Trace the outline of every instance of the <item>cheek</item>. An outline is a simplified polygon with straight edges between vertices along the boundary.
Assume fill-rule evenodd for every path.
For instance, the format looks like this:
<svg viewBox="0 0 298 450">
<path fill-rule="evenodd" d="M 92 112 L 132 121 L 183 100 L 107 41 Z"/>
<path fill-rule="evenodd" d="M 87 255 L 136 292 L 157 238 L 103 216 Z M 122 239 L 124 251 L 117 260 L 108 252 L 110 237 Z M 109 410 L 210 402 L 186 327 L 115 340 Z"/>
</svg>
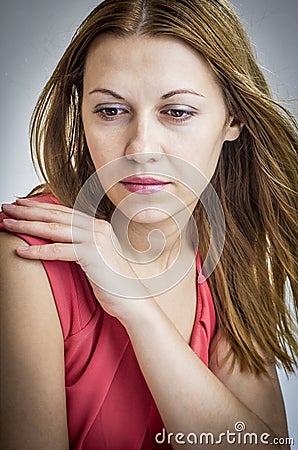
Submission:
<svg viewBox="0 0 298 450">
<path fill-rule="evenodd" d="M 108 137 L 104 132 L 95 131 L 87 127 L 85 129 L 85 135 L 87 144 L 91 158 L 97 170 L 104 165 L 120 156 L 119 151 L 119 146 L 111 136 Z"/>
<path fill-rule="evenodd" d="M 90 155 L 94 165 L 96 169 L 98 169 L 102 167 L 107 162 L 106 159 L 106 152 L 103 152 L 103 148 L 102 144 L 98 140 L 94 139 L 87 138 L 87 135 L 86 139 Z"/>
<path fill-rule="evenodd" d="M 185 143 L 184 150 L 180 156 L 186 161 L 193 165 L 201 172 L 208 181 L 210 181 L 216 168 L 223 144 L 223 136 L 222 132 L 210 132 L 210 125 L 200 132 L 196 133 L 191 140 L 187 140 Z"/>
</svg>

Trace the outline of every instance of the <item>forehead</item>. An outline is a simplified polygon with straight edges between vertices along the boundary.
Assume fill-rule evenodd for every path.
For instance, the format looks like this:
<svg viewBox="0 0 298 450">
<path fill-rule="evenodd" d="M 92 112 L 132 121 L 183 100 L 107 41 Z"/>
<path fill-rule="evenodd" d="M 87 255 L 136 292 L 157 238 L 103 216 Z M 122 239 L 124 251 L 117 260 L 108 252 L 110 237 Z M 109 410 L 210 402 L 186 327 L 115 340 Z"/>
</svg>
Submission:
<svg viewBox="0 0 298 450">
<path fill-rule="evenodd" d="M 94 40 L 89 49 L 86 60 L 84 76 L 84 85 L 88 88 L 94 88 L 94 83 L 102 82 L 115 83 L 128 87 L 142 82 L 155 88 L 159 85 L 161 89 L 177 88 L 176 83 L 182 87 L 183 83 L 187 87 L 206 89 L 214 88 L 216 84 L 214 73 L 204 58 L 194 49 L 179 39 L 165 36 L 152 37 L 136 36 L 119 37 L 107 34 L 98 37 Z"/>
</svg>

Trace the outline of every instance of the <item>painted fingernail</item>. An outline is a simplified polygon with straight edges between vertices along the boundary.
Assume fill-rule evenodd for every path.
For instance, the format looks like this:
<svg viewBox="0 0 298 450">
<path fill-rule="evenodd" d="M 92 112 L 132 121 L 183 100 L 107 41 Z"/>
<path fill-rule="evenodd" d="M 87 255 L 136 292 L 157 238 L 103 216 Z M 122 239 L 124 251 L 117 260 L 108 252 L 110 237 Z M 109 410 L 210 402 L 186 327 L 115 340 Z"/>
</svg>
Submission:
<svg viewBox="0 0 298 450">
<path fill-rule="evenodd" d="M 4 226 L 6 223 L 7 225 L 12 224 L 17 222 L 17 220 L 8 218 L 9 219 L 3 219 Z"/>
<path fill-rule="evenodd" d="M 31 248 L 28 246 L 20 246 L 16 248 L 18 249 L 17 250 L 24 252 L 29 250 Z"/>
</svg>

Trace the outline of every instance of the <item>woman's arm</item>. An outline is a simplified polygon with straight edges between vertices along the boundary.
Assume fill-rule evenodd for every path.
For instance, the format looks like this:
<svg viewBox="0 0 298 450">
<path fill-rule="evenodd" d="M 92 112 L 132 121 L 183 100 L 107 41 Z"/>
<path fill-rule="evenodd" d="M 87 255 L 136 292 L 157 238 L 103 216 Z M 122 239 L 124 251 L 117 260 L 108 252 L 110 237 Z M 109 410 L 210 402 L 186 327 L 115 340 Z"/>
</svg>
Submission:
<svg viewBox="0 0 298 450">
<path fill-rule="evenodd" d="M 138 323 L 134 320 L 125 324 L 142 371 L 159 410 L 168 432 L 174 434 L 170 440 L 175 449 L 181 448 L 182 433 L 186 442 L 184 448 L 193 448 L 193 445 L 187 445 L 187 436 L 191 433 L 195 433 L 199 440 L 201 433 L 212 433 L 214 441 L 222 439 L 215 448 L 229 448 L 229 442 L 232 448 L 266 448 L 269 443 L 273 442 L 274 437 L 288 437 L 283 402 L 275 372 L 271 369 L 271 377 L 259 377 L 246 373 L 241 373 L 237 364 L 232 372 L 230 372 L 230 361 L 223 367 L 219 367 L 220 360 L 227 350 L 227 343 L 221 340 L 217 345 L 217 350 L 213 349 L 211 360 L 212 371 L 207 368 L 193 352 L 164 314 L 156 309 L 155 314 L 139 316 Z M 243 440 L 245 433 L 256 433 L 258 445 L 246 445 Z M 241 421 L 245 426 L 245 431 L 238 433 L 234 425 Z M 246 435 L 247 442 L 255 443 L 255 435 Z M 275 448 L 289 448 L 289 446 L 274 445 Z M 233 439 L 238 439 L 241 434 L 242 441 L 237 440 L 233 445 Z M 202 436 L 202 444 L 206 443 L 206 436 Z M 221 433 L 226 433 L 230 430 L 229 438 Z M 175 444 L 176 435 L 181 442 Z M 206 445 L 200 448 L 210 448 Z M 261 436 L 265 442 L 261 443 Z"/>
<path fill-rule="evenodd" d="M 62 333 L 50 286 L 44 269 L 41 262 L 22 259 L 15 254 L 15 247 L 27 244 L 18 237 L 0 232 L 0 250 L 2 263 L 0 273 L 1 320 L 1 423 L 2 435 L 1 442 L 5 450 L 13 450 L 17 449 L 28 450 L 68 450 L 68 439 L 66 413 L 64 372 L 64 349 Z"/>
<path fill-rule="evenodd" d="M 211 370 L 221 381 L 238 399 L 265 422 L 274 432 L 277 437 L 288 437 L 286 417 L 283 399 L 277 374 L 275 365 L 271 362 L 267 360 L 267 372 L 268 376 L 263 375 L 257 376 L 250 373 L 241 372 L 239 363 L 232 364 L 232 353 L 226 361 L 222 361 L 230 349 L 230 345 L 222 333 L 218 332 L 211 344 L 210 353 L 210 361 L 209 366 Z M 258 349 L 260 355 L 263 353 Z"/>
</svg>

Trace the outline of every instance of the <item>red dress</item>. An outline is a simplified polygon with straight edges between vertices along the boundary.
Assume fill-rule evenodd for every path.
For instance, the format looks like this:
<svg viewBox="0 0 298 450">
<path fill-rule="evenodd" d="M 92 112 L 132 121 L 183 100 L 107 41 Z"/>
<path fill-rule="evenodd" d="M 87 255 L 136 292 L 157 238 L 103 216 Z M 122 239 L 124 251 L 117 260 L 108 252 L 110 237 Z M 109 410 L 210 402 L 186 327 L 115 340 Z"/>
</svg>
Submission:
<svg viewBox="0 0 298 450">
<path fill-rule="evenodd" d="M 105 312 L 96 299 L 81 267 L 76 262 L 52 261 L 42 261 L 50 283 L 59 316 L 64 338 L 65 358 L 65 381 L 70 449 L 78 450 L 146 450 L 172 448 L 166 444 L 161 445 L 155 442 L 155 437 L 164 427 L 153 399 L 141 372 L 130 341 L 125 329 L 118 320 Z M 207 281 L 196 286 L 198 295 L 195 321 L 192 332 L 190 346 L 200 359 L 208 366 L 209 345 L 215 332 L 216 322 L 214 305 Z M 47 240 L 27 235 L 18 235 L 31 245 L 48 244 Z M 51 196 L 37 196 L 35 200 L 51 203 L 59 203 Z M 3 229 L 2 220 L 6 215 L 0 213 L 0 230 Z M 200 261 L 198 256 L 197 261 L 198 274 L 200 270 Z"/>
</svg>

